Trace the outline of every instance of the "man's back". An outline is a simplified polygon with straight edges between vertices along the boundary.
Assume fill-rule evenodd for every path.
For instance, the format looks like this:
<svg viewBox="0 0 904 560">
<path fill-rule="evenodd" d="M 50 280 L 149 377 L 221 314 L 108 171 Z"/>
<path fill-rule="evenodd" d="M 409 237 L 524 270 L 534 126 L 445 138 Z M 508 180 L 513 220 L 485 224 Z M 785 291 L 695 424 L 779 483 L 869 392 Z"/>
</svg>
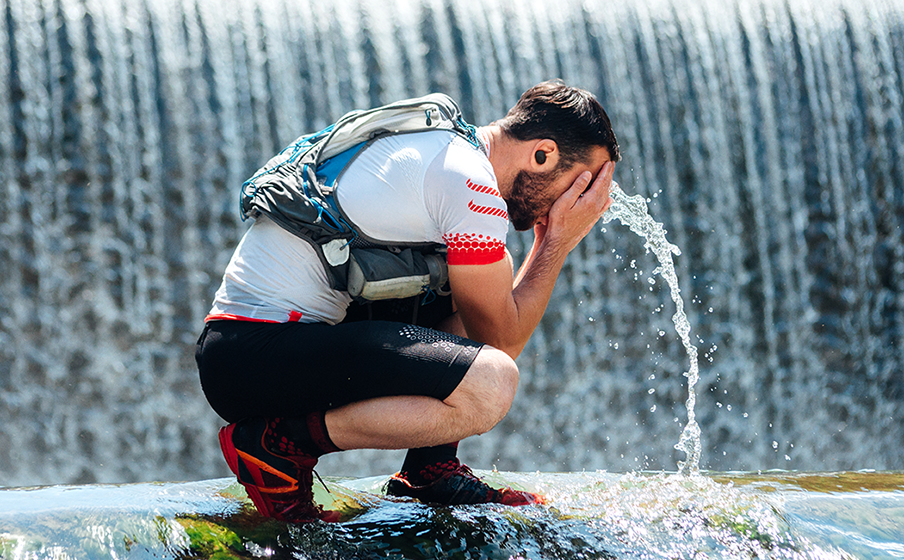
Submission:
<svg viewBox="0 0 904 560">
<path fill-rule="evenodd" d="M 475 264 L 500 260 L 508 226 L 504 202 L 499 195 L 493 170 L 485 153 L 451 132 L 432 131 L 384 137 L 358 155 L 338 181 L 336 194 L 338 203 L 357 229 L 371 239 L 394 242 L 432 242 L 450 246 L 450 259 L 464 259 Z M 232 257 L 209 317 L 242 318 L 283 322 L 289 320 L 336 323 L 342 320 L 350 300 L 349 294 L 331 289 L 321 263 L 310 245 L 262 216 L 248 231 Z"/>
</svg>

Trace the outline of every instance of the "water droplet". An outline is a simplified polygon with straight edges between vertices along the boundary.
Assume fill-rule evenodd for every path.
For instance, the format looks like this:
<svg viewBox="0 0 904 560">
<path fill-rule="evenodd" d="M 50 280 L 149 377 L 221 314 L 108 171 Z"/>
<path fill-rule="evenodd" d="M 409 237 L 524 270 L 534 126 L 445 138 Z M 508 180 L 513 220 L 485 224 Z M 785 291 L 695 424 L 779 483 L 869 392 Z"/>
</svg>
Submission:
<svg viewBox="0 0 904 560">
<path fill-rule="evenodd" d="M 772 444 L 773 449 L 778 449 L 778 445 L 779 445 L 777 441 L 773 441 Z"/>
</svg>

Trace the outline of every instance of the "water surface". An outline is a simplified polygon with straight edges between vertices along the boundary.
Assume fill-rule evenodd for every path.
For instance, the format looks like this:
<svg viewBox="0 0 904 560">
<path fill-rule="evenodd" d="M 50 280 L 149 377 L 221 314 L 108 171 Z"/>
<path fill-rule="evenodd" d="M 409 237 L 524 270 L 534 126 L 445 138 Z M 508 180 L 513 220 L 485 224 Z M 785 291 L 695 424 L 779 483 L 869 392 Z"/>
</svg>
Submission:
<svg viewBox="0 0 904 560">
<path fill-rule="evenodd" d="M 904 557 L 904 474 L 891 472 L 794 473 L 703 473 L 689 477 L 672 473 L 507 473 L 480 471 L 490 482 L 510 484 L 547 495 L 547 505 L 516 508 L 495 505 L 435 507 L 408 500 L 386 498 L 380 490 L 387 477 L 325 480 L 330 493 L 320 486 L 314 488 L 318 500 L 345 513 L 343 522 L 291 525 L 259 517 L 239 486 L 231 478 L 197 482 L 43 487 L 0 490 L 0 555 L 3 559 L 46 558 L 300 558 L 304 559 L 433 558 L 544 559 L 599 558 L 662 559 L 697 558 L 846 558 L 887 559 Z"/>
</svg>

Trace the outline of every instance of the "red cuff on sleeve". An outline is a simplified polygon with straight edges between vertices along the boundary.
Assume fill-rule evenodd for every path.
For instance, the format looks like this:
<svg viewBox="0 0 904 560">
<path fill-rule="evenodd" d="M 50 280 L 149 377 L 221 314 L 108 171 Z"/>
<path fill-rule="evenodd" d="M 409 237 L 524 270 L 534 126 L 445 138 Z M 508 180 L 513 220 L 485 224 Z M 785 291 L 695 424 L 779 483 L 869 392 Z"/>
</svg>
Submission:
<svg viewBox="0 0 904 560">
<path fill-rule="evenodd" d="M 445 238 L 448 251 L 447 256 L 447 262 L 451 265 L 491 264 L 500 261 L 505 255 L 505 245 L 502 241 L 482 235 L 466 234 L 453 234 Z"/>
</svg>

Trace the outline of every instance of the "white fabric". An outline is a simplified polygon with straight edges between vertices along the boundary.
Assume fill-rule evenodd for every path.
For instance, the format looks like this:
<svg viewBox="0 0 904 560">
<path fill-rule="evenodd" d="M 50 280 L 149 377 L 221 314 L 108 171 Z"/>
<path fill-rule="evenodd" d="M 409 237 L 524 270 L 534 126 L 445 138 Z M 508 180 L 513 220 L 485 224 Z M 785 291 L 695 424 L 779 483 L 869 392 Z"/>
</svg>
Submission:
<svg viewBox="0 0 904 560">
<path fill-rule="evenodd" d="M 453 133 L 442 130 L 392 136 L 378 140 L 353 161 L 337 185 L 338 202 L 354 224 L 367 236 L 384 241 L 427 241 L 450 245 L 450 263 L 457 256 L 473 264 L 496 261 L 503 250 L 508 224 L 504 201 L 500 197 L 491 165 L 484 153 Z M 248 230 L 233 255 L 216 296 L 208 319 L 229 317 L 282 322 L 299 319 L 303 322 L 340 323 L 351 300 L 347 293 L 331 289 L 324 269 L 312 246 L 262 216 Z"/>
</svg>

